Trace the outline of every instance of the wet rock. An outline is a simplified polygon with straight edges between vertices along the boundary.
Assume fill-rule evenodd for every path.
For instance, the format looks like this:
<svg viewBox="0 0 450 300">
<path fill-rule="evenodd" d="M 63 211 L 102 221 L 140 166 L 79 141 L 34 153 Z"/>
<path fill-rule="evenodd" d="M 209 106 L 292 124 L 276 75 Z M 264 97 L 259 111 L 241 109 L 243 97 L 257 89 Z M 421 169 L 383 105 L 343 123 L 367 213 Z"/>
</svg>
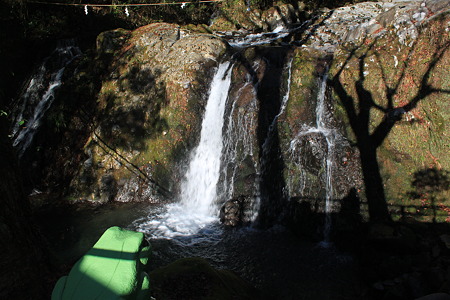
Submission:
<svg viewBox="0 0 450 300">
<path fill-rule="evenodd" d="M 330 91 L 325 87 L 323 91 L 323 104 L 319 104 L 319 89 L 324 86 L 322 81 L 328 67 L 329 58 L 325 52 L 307 47 L 295 49 L 293 54 L 292 75 L 289 98 L 285 112 L 279 118 L 278 129 L 284 164 L 284 173 L 287 189 L 291 198 L 310 202 L 312 209 L 317 213 L 322 213 L 325 207 L 327 172 L 327 161 L 331 161 L 332 167 L 331 176 L 333 195 L 333 200 L 346 198 L 352 189 L 360 190 L 362 186 L 359 158 L 356 148 L 349 143 L 350 136 L 344 126 L 346 117 L 340 109 L 338 103 L 332 101 Z M 340 201 L 332 201 L 328 208 L 330 212 L 339 212 Z M 322 129 L 318 126 L 318 120 L 317 111 L 322 111 L 320 119 Z"/>
<path fill-rule="evenodd" d="M 113 200 L 115 197 L 117 193 L 117 184 L 115 179 L 113 175 L 111 174 L 107 174 L 103 176 L 102 175 L 100 186 L 100 194 L 101 200 L 100 198 L 101 203 L 105 203 Z"/>
<path fill-rule="evenodd" d="M 220 218 L 220 222 L 226 226 L 235 227 L 249 222 L 246 211 L 250 208 L 250 201 L 249 197 L 241 196 L 227 201 L 221 206 L 219 217 Z"/>
</svg>

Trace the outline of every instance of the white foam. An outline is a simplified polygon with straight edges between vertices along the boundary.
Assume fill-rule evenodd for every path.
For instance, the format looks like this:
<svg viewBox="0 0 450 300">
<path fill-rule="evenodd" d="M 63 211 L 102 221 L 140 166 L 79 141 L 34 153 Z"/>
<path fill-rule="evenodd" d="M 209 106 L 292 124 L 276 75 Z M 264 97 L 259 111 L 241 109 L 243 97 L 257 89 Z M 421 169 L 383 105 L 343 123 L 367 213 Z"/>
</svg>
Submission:
<svg viewBox="0 0 450 300">
<path fill-rule="evenodd" d="M 228 96 L 228 92 L 231 82 L 230 61 L 220 65 L 212 81 L 208 100 L 205 111 L 205 115 L 203 120 L 199 145 L 194 149 L 184 181 L 181 186 L 181 202 L 168 205 L 165 211 L 138 225 L 138 230 L 148 233 L 153 237 L 162 237 L 171 238 L 181 236 L 193 236 L 210 224 L 218 220 L 217 193 L 217 185 L 220 174 L 220 167 L 223 143 L 222 132 L 224 117 L 225 106 Z"/>
</svg>

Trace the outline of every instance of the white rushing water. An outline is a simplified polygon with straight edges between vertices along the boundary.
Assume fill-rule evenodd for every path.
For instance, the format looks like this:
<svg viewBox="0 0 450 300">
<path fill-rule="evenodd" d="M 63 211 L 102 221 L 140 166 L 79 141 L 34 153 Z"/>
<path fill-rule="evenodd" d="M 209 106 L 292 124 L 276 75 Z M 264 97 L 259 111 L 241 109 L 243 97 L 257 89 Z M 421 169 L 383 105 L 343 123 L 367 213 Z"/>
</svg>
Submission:
<svg viewBox="0 0 450 300">
<path fill-rule="evenodd" d="M 81 54 L 81 50 L 72 43 L 74 42 L 66 41 L 60 44 L 53 52 L 50 56 L 46 58 L 30 81 L 25 92 L 20 100 L 20 108 L 16 116 L 12 134 L 16 136 L 12 145 L 17 148 L 18 154 L 20 158 L 32 142 L 35 134 L 38 130 L 41 124 L 43 118 L 55 99 L 55 92 L 62 84 L 61 80 L 67 65 L 76 57 Z M 24 114 L 28 106 L 35 106 L 29 120 L 25 120 Z M 47 76 L 51 79 L 46 81 Z M 41 93 L 45 88 L 45 93 Z"/>
<path fill-rule="evenodd" d="M 270 32 L 253 33 L 243 32 L 216 32 L 216 34 L 227 40 L 231 47 L 242 48 L 254 46 L 265 45 L 279 41 L 298 31 L 302 30 L 304 26 L 310 23 L 310 21 L 306 21 L 301 24 L 297 24 L 297 26 L 288 28 L 285 24 L 280 24 Z"/>
<path fill-rule="evenodd" d="M 270 154 L 271 149 L 272 149 L 276 132 L 279 117 L 285 112 L 289 99 L 291 84 L 292 69 L 293 57 L 289 62 L 287 66 L 288 73 L 287 84 L 286 92 L 282 99 L 279 111 L 277 115 L 276 114 L 269 126 L 267 135 L 264 141 L 262 146 L 261 167 L 261 173 L 264 174 L 267 170 L 267 166 L 271 159 L 273 159 Z"/>
<path fill-rule="evenodd" d="M 265 32 L 253 34 L 246 33 L 241 35 L 230 35 L 230 33 L 216 33 L 227 40 L 230 46 L 234 47 L 243 48 L 251 46 L 265 45 L 288 36 L 292 31 L 284 26 L 280 25 L 270 32 Z"/>
<path fill-rule="evenodd" d="M 223 145 L 222 131 L 224 123 L 224 112 L 231 80 L 231 71 L 230 62 L 226 62 L 219 65 L 218 69 L 212 81 L 209 95 L 202 124 L 200 139 L 199 145 L 193 150 L 188 169 L 181 187 L 180 202 L 168 205 L 167 210 L 149 220 L 137 225 L 138 229 L 147 233 L 154 237 L 169 237 L 194 235 L 211 223 L 218 220 L 218 214 L 219 210 L 215 202 L 217 198 L 217 186 L 220 175 L 221 158 Z"/>
<path fill-rule="evenodd" d="M 185 174 L 186 179 L 181 187 L 181 200 L 183 205 L 187 210 L 195 212 L 201 215 L 208 216 L 215 214 L 214 200 L 216 200 L 217 190 L 217 184 L 220 174 L 220 167 L 223 144 L 222 139 L 222 130 L 224 122 L 224 116 L 225 106 L 231 81 L 231 72 L 227 72 L 230 62 L 220 65 L 211 85 L 210 94 L 206 107 L 205 114 L 202 124 L 200 140 L 199 144 L 193 153 L 186 176 Z"/>
</svg>

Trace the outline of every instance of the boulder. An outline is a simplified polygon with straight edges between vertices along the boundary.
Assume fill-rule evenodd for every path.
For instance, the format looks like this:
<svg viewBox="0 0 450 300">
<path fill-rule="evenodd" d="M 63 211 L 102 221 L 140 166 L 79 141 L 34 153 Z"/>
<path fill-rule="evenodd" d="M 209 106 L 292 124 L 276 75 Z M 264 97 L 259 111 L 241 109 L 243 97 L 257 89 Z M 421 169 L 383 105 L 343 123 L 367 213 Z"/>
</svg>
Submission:
<svg viewBox="0 0 450 300">
<path fill-rule="evenodd" d="M 219 216 L 221 223 L 227 226 L 233 227 L 241 225 L 249 222 L 250 221 L 248 217 L 246 212 L 250 209 L 251 199 L 248 197 L 240 196 L 233 199 L 226 201 L 222 206 L 220 210 L 220 214 Z"/>
<path fill-rule="evenodd" d="M 409 0 L 405 1 L 391 1 L 363 2 L 330 10 L 325 9 L 312 26 L 309 27 L 302 35 L 301 41 L 306 45 L 329 52 L 333 52 L 338 49 L 340 45 L 347 43 L 352 43 L 359 44 L 367 38 L 376 38 L 385 34 L 390 31 L 395 33 L 398 37 L 401 44 L 406 45 L 410 45 L 418 36 L 420 26 L 436 15 L 449 10 L 450 4 L 450 0 L 430 0 L 424 1 Z"/>
<path fill-rule="evenodd" d="M 210 34 L 197 33 L 174 24 L 158 23 L 141 27 L 133 31 L 117 30 L 102 33 L 97 40 L 97 56 L 95 60 L 100 67 L 94 70 L 103 75 L 94 77 L 99 81 L 99 90 L 92 102 L 98 105 L 92 110 L 96 115 L 89 137 L 82 150 L 87 163 L 80 165 L 75 177 L 71 182 L 72 198 L 89 200 L 98 203 L 109 201 L 160 201 L 174 189 L 182 174 L 176 171 L 195 143 L 201 126 L 202 114 L 208 93 L 209 85 L 215 67 L 222 56 L 226 54 L 228 46 L 224 40 Z M 67 93 L 71 90 L 70 86 L 79 86 L 83 84 L 75 79 L 68 84 Z M 87 74 L 92 71 L 87 69 L 81 71 Z M 131 185 L 133 192 L 129 192 Z"/>
</svg>

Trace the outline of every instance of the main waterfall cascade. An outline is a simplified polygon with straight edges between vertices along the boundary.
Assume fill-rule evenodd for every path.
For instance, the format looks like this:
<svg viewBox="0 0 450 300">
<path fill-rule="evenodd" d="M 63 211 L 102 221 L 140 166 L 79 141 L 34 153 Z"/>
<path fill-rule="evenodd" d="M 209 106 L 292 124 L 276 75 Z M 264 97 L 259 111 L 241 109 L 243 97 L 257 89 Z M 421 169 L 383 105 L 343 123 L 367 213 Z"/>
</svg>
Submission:
<svg viewBox="0 0 450 300">
<path fill-rule="evenodd" d="M 261 178 L 268 175 L 273 153 L 270 149 L 277 142 L 277 130 L 279 120 L 285 113 L 290 99 L 293 59 L 287 59 L 282 70 L 282 90 L 284 94 L 280 97 L 279 110 L 273 114 L 259 149 L 255 139 L 260 103 L 258 97 L 258 85 L 249 74 L 243 82 L 232 82 L 230 62 L 221 64 L 212 80 L 210 93 L 203 120 L 199 145 L 193 151 L 182 189 L 180 202 L 161 207 L 160 211 L 135 221 L 132 227 L 150 236 L 154 255 L 151 263 L 155 268 L 184 257 L 205 257 L 214 267 L 231 269 L 269 294 L 275 294 L 283 299 L 305 294 L 304 286 L 314 290 L 318 299 L 326 299 L 329 294 L 342 288 L 334 278 L 340 278 L 344 272 L 349 281 L 358 281 L 352 274 L 353 262 L 351 258 L 335 253 L 333 248 L 325 247 L 317 248 L 317 244 L 300 241 L 282 226 L 276 225 L 262 231 L 250 226 L 242 227 L 237 230 L 224 230 L 218 223 L 218 212 L 222 203 L 238 196 L 244 191 L 251 197 L 251 204 L 246 209 L 244 218 L 251 222 L 258 218 L 261 201 L 266 201 Z M 326 154 L 322 163 L 326 170 L 322 177 L 327 189 L 325 211 L 331 211 L 334 156 L 334 145 L 340 138 L 331 125 L 332 114 L 326 103 L 326 75 L 319 78 L 320 91 L 316 100 L 316 125 L 298 134 L 291 143 L 292 148 L 299 145 L 297 141 L 311 132 L 319 133 L 327 142 L 327 148 L 320 150 Z M 328 246 L 330 220 L 327 216 L 324 232 L 324 246 Z M 255 61 L 252 66 L 255 70 L 259 68 L 260 61 Z M 294 160 L 298 159 L 293 148 L 292 155 Z"/>
<path fill-rule="evenodd" d="M 217 198 L 217 186 L 220 175 L 221 160 L 223 144 L 222 130 L 224 123 L 224 113 L 231 81 L 232 67 L 230 62 L 225 62 L 220 64 L 212 81 L 201 129 L 200 141 L 197 147 L 193 150 L 184 181 L 181 185 L 180 201 L 168 206 L 167 211 L 156 217 L 137 225 L 139 229 L 156 237 L 164 236 L 168 237 L 193 235 L 209 224 L 217 220 L 218 211 L 216 202 Z"/>
<path fill-rule="evenodd" d="M 285 112 L 290 96 L 292 69 L 294 58 L 286 51 L 265 58 L 264 54 L 248 62 L 244 82 L 234 83 L 235 87 L 231 85 L 233 67 L 231 62 L 221 63 L 212 81 L 201 129 L 199 145 L 191 152 L 189 164 L 180 187 L 179 201 L 161 209 L 157 215 L 135 222 L 134 226 L 154 237 L 188 236 L 196 233 L 210 224 L 218 221 L 220 206 L 228 200 L 244 197 L 247 205 L 243 210 L 243 219 L 248 223 L 254 222 L 259 215 L 262 202 L 271 203 L 264 185 L 270 184 L 272 156 L 278 154 L 273 152 L 274 144 L 279 142 L 277 128 L 279 119 Z M 14 145 L 18 150 L 19 156 L 23 154 L 31 144 L 46 112 L 51 106 L 55 97 L 54 93 L 61 85 L 61 79 L 68 64 L 82 52 L 72 43 L 64 42 L 42 64 L 30 81 L 28 86 L 20 101 L 12 131 L 14 138 Z M 323 183 L 323 191 L 315 196 L 323 199 L 325 216 L 324 235 L 328 241 L 331 223 L 329 215 L 332 209 L 332 201 L 334 197 L 333 177 L 335 142 L 343 138 L 330 124 L 331 113 L 326 104 L 326 74 L 319 78 L 316 112 L 316 123 L 314 127 L 304 125 L 291 142 L 289 148 L 290 160 L 301 174 L 307 168 L 302 162 L 302 153 L 299 149 L 307 138 L 310 147 L 322 161 L 323 169 L 318 171 Z M 276 101 L 272 99 L 261 99 L 262 76 L 256 73 L 265 72 L 280 72 L 279 92 L 285 92 L 279 96 L 278 105 L 263 108 L 276 110 L 267 115 L 265 132 L 259 136 L 261 101 Z M 279 27 L 269 34 L 258 34 L 231 38 L 230 43 L 238 53 L 249 47 L 256 47 L 287 36 L 291 30 Z M 308 183 L 305 176 L 292 178 L 287 176 L 282 198 L 308 194 Z M 321 136 L 326 143 L 326 150 L 322 145 Z M 271 62 L 277 66 L 270 70 Z M 270 53 L 266 49 L 261 53 Z M 278 66 L 282 60 L 283 66 Z"/>
<path fill-rule="evenodd" d="M 227 201 L 245 196 L 246 206 L 243 210 L 245 223 L 251 223 L 256 220 L 260 212 L 262 202 L 271 203 L 264 186 L 270 183 L 272 156 L 279 154 L 272 152 L 277 134 L 278 119 L 285 113 L 291 91 L 291 78 L 294 58 L 287 54 L 289 50 L 282 54 L 283 65 L 270 69 L 271 59 L 280 60 L 276 55 L 268 59 L 263 55 L 248 63 L 244 82 L 231 84 L 233 67 L 231 62 L 221 63 L 212 79 L 201 130 L 199 145 L 191 152 L 189 164 L 180 187 L 180 194 L 177 202 L 161 208 L 157 215 L 135 221 L 134 226 L 154 237 L 172 237 L 194 235 L 211 224 L 217 224 L 221 205 Z M 23 154 L 31 144 L 35 135 L 46 112 L 51 106 L 67 65 L 82 52 L 72 43 L 66 43 L 60 45 L 42 64 L 30 81 L 28 86 L 20 101 L 13 126 L 14 145 L 18 150 L 19 156 Z M 298 150 L 306 140 L 313 151 L 322 162 L 323 169 L 317 171 L 323 182 L 323 189 L 314 196 L 323 200 L 325 216 L 323 233 L 325 241 L 329 240 L 331 221 L 330 217 L 334 195 L 333 178 L 335 154 L 335 143 L 344 139 L 331 125 L 332 114 L 326 103 L 326 84 L 327 78 L 326 72 L 319 78 L 315 126 L 304 125 L 289 144 L 289 159 L 302 174 L 306 168 L 302 150 Z M 274 70 L 284 74 L 279 74 L 280 82 L 278 88 L 285 93 L 279 96 L 277 110 L 268 115 L 266 132 L 257 138 L 260 122 L 261 101 L 269 101 L 273 99 L 260 99 L 261 75 L 255 75 L 262 70 Z M 237 52 L 243 51 L 248 47 L 255 47 L 271 41 L 276 37 L 283 38 L 290 32 L 286 29 L 280 27 L 270 34 L 256 35 L 233 39 L 231 43 Z M 307 176 L 287 177 L 282 197 L 290 197 L 309 194 Z M 322 137 L 326 144 L 323 149 Z"/>
<path fill-rule="evenodd" d="M 46 113 L 51 106 L 55 98 L 55 92 L 62 84 L 61 80 L 67 65 L 75 58 L 81 54 L 81 51 L 71 39 L 66 41 L 61 41 L 57 47 L 43 62 L 31 78 L 25 91 L 20 99 L 19 108 L 14 118 L 15 121 L 12 130 L 12 134 L 14 137 L 13 146 L 16 148 L 20 158 L 31 144 L 35 134 L 37 132 Z"/>
</svg>

